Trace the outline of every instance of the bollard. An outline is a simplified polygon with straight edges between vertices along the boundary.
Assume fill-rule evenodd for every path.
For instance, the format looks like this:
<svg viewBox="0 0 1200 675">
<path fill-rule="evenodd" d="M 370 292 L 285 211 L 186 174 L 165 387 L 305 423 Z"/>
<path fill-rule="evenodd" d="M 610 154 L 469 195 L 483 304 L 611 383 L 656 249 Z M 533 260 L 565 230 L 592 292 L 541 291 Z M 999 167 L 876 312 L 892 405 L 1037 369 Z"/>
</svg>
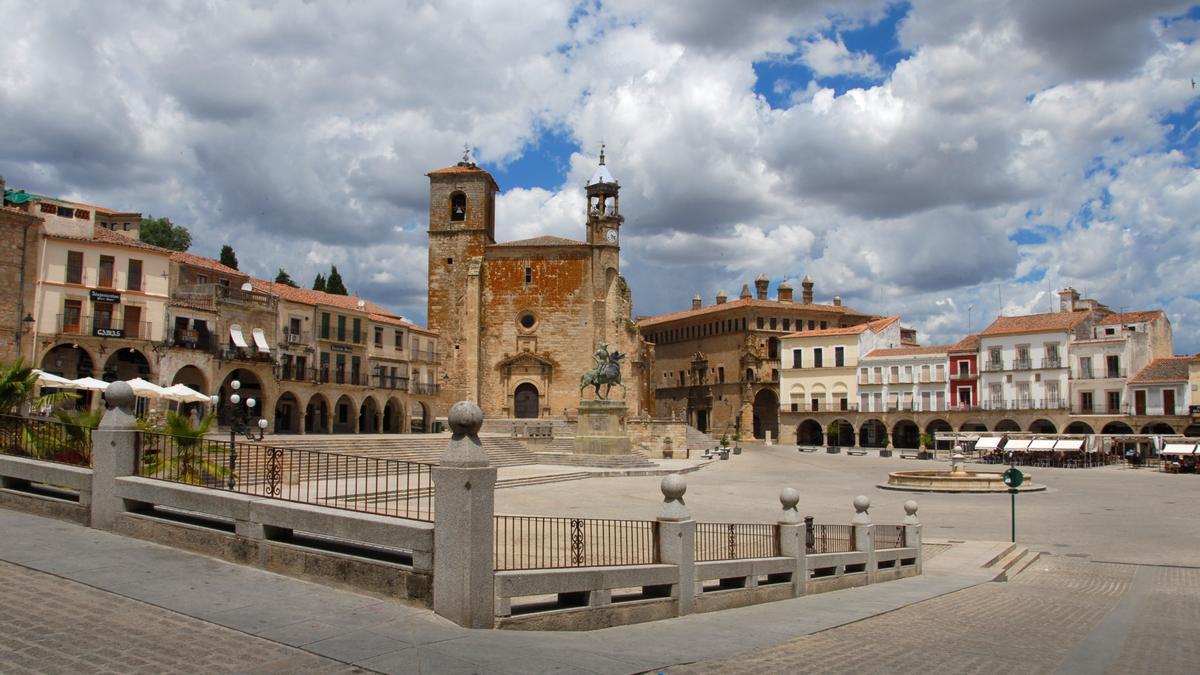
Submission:
<svg viewBox="0 0 1200 675">
<path fill-rule="evenodd" d="M 792 573 L 792 586 L 793 598 L 806 594 L 808 575 L 807 554 L 811 523 L 811 517 L 806 517 L 802 522 L 798 514 L 797 506 L 799 499 L 799 494 L 795 489 L 788 487 L 782 490 L 779 496 L 782 512 L 778 523 L 780 552 L 780 556 L 794 558 L 795 562 Z"/>
<path fill-rule="evenodd" d="M 864 495 L 860 495 L 854 498 L 853 503 L 856 513 L 852 520 L 854 528 L 856 550 L 866 553 L 866 571 L 868 584 L 875 582 L 877 561 L 874 545 L 874 538 L 873 533 L 874 525 L 869 513 L 870 499 Z"/>
<path fill-rule="evenodd" d="M 681 616 L 692 613 L 695 595 L 700 591 L 696 588 L 695 567 L 695 538 L 696 524 L 687 509 L 683 499 L 687 486 L 686 480 L 679 474 L 670 474 L 662 479 L 660 486 L 664 499 L 658 518 L 658 541 L 660 562 L 677 566 L 678 578 L 673 594 L 677 602 L 677 615 Z"/>
<path fill-rule="evenodd" d="M 917 517 L 918 505 L 915 500 L 907 500 L 904 505 L 906 515 L 904 519 L 905 533 L 905 542 L 907 547 L 915 548 L 917 553 L 916 558 L 917 574 L 923 574 L 922 525 Z"/>
<path fill-rule="evenodd" d="M 103 396 L 108 408 L 93 435 L 93 475 L 91 517 L 91 526 L 102 529 L 112 529 L 119 514 L 136 505 L 128 504 L 116 494 L 116 478 L 136 474 L 138 432 L 133 411 L 135 396 L 131 387 L 125 382 L 111 383 Z"/>
</svg>

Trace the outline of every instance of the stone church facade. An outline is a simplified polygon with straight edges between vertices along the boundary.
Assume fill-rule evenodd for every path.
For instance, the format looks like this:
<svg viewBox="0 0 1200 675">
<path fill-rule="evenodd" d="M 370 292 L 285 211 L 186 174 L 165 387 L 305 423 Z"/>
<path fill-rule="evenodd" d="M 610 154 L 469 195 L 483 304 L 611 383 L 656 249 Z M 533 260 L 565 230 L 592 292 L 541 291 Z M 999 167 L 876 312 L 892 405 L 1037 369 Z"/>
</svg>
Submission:
<svg viewBox="0 0 1200 675">
<path fill-rule="evenodd" d="M 592 356 L 599 342 L 626 355 L 622 371 L 630 415 L 653 409 L 644 386 L 651 356 L 631 319 L 632 303 L 629 287 L 619 272 L 620 230 L 624 220 L 619 208 L 619 185 L 605 166 L 603 150 L 597 170 L 587 186 L 585 237 L 582 241 L 546 236 L 497 244 L 495 224 L 495 197 L 500 187 L 489 173 L 466 159 L 456 165 L 430 172 L 428 317 L 429 329 L 441 336 L 444 372 L 440 389 L 443 404 L 466 399 L 476 401 L 489 417 L 541 418 L 573 415 L 579 405 L 581 376 L 596 364 Z M 621 397 L 620 388 L 613 388 L 612 399 Z"/>
</svg>

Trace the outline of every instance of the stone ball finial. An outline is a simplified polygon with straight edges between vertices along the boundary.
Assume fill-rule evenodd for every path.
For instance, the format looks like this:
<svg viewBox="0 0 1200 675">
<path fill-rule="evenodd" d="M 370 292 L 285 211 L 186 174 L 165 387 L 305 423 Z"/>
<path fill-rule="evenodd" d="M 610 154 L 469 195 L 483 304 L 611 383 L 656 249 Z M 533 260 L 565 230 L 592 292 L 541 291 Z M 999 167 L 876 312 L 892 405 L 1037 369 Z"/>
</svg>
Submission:
<svg viewBox="0 0 1200 675">
<path fill-rule="evenodd" d="M 117 408 L 127 413 L 131 413 L 133 409 L 136 397 L 132 388 L 129 384 L 123 381 L 118 381 L 110 384 L 104 393 L 105 404 L 108 409 Z"/>
<path fill-rule="evenodd" d="M 669 474 L 663 478 L 660 484 L 660 488 L 666 501 L 673 501 L 680 500 L 686 492 L 687 486 L 686 479 L 680 474 Z"/>
<path fill-rule="evenodd" d="M 452 406 L 448 414 L 448 423 L 453 434 L 459 436 L 465 435 L 469 436 L 478 434 L 483 422 L 483 412 L 477 404 L 471 401 L 459 401 Z"/>
<path fill-rule="evenodd" d="M 918 503 L 914 500 L 909 500 L 904 503 L 904 507 L 905 513 L 909 516 L 916 516 L 918 509 Z"/>
<path fill-rule="evenodd" d="M 864 495 L 859 495 L 854 498 L 853 505 L 857 513 L 867 513 L 870 507 L 870 499 Z"/>
<path fill-rule="evenodd" d="M 781 490 L 779 497 L 780 502 L 784 510 L 791 510 L 796 508 L 800 497 L 798 491 L 791 487 L 787 487 Z"/>
</svg>

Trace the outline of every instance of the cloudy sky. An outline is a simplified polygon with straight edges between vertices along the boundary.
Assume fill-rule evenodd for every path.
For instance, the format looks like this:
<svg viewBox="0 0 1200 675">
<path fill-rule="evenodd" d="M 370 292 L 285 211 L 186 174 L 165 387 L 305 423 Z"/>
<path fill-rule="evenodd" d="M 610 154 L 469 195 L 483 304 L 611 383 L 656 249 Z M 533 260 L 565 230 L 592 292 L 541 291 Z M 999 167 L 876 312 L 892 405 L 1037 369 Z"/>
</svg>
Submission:
<svg viewBox="0 0 1200 675">
<path fill-rule="evenodd" d="M 1118 309 L 1166 308 L 1174 327 L 1176 353 L 1200 352 L 1200 183 L 1197 172 L 1200 7 L 1166 0 L 791 1 L 654 0 L 459 2 L 0 2 L 0 171 L 12 187 L 171 218 L 194 232 L 193 252 L 215 257 L 222 243 L 232 243 L 245 270 L 269 278 L 282 266 L 303 284 L 336 263 L 351 290 L 424 322 L 428 171 L 455 163 L 467 142 L 501 185 L 496 231 L 501 241 L 547 234 L 583 239 L 583 189 L 604 140 L 612 172 L 622 183 L 622 269 L 632 286 L 638 315 L 685 309 L 696 292 L 709 304 L 719 289 L 733 295 L 762 271 L 776 282 L 812 275 L 820 302 L 838 295 L 857 310 L 902 315 L 926 343 L 952 341 L 1004 314 L 1050 310 L 1055 289 L 1069 285 Z"/>
</svg>

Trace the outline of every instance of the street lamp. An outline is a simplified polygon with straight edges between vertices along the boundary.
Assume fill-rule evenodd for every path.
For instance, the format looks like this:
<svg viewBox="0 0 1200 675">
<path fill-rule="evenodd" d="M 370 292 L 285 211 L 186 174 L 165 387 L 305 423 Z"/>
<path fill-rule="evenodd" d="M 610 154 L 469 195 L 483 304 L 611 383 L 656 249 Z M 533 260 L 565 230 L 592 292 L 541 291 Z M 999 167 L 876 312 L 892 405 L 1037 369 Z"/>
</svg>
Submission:
<svg viewBox="0 0 1200 675">
<path fill-rule="evenodd" d="M 239 433 L 248 440 L 254 442 L 263 440 L 268 421 L 264 418 L 259 418 L 255 425 L 250 424 L 251 413 L 257 402 L 253 397 L 244 399 L 238 392 L 241 387 L 241 382 L 236 379 L 230 382 L 230 387 L 234 392 L 228 396 L 228 404 L 230 431 L 229 475 L 227 479 L 227 487 L 232 490 L 236 484 L 235 474 L 237 454 L 236 447 L 236 437 Z M 211 398 L 214 406 L 220 405 L 220 397 L 214 394 Z"/>
</svg>

